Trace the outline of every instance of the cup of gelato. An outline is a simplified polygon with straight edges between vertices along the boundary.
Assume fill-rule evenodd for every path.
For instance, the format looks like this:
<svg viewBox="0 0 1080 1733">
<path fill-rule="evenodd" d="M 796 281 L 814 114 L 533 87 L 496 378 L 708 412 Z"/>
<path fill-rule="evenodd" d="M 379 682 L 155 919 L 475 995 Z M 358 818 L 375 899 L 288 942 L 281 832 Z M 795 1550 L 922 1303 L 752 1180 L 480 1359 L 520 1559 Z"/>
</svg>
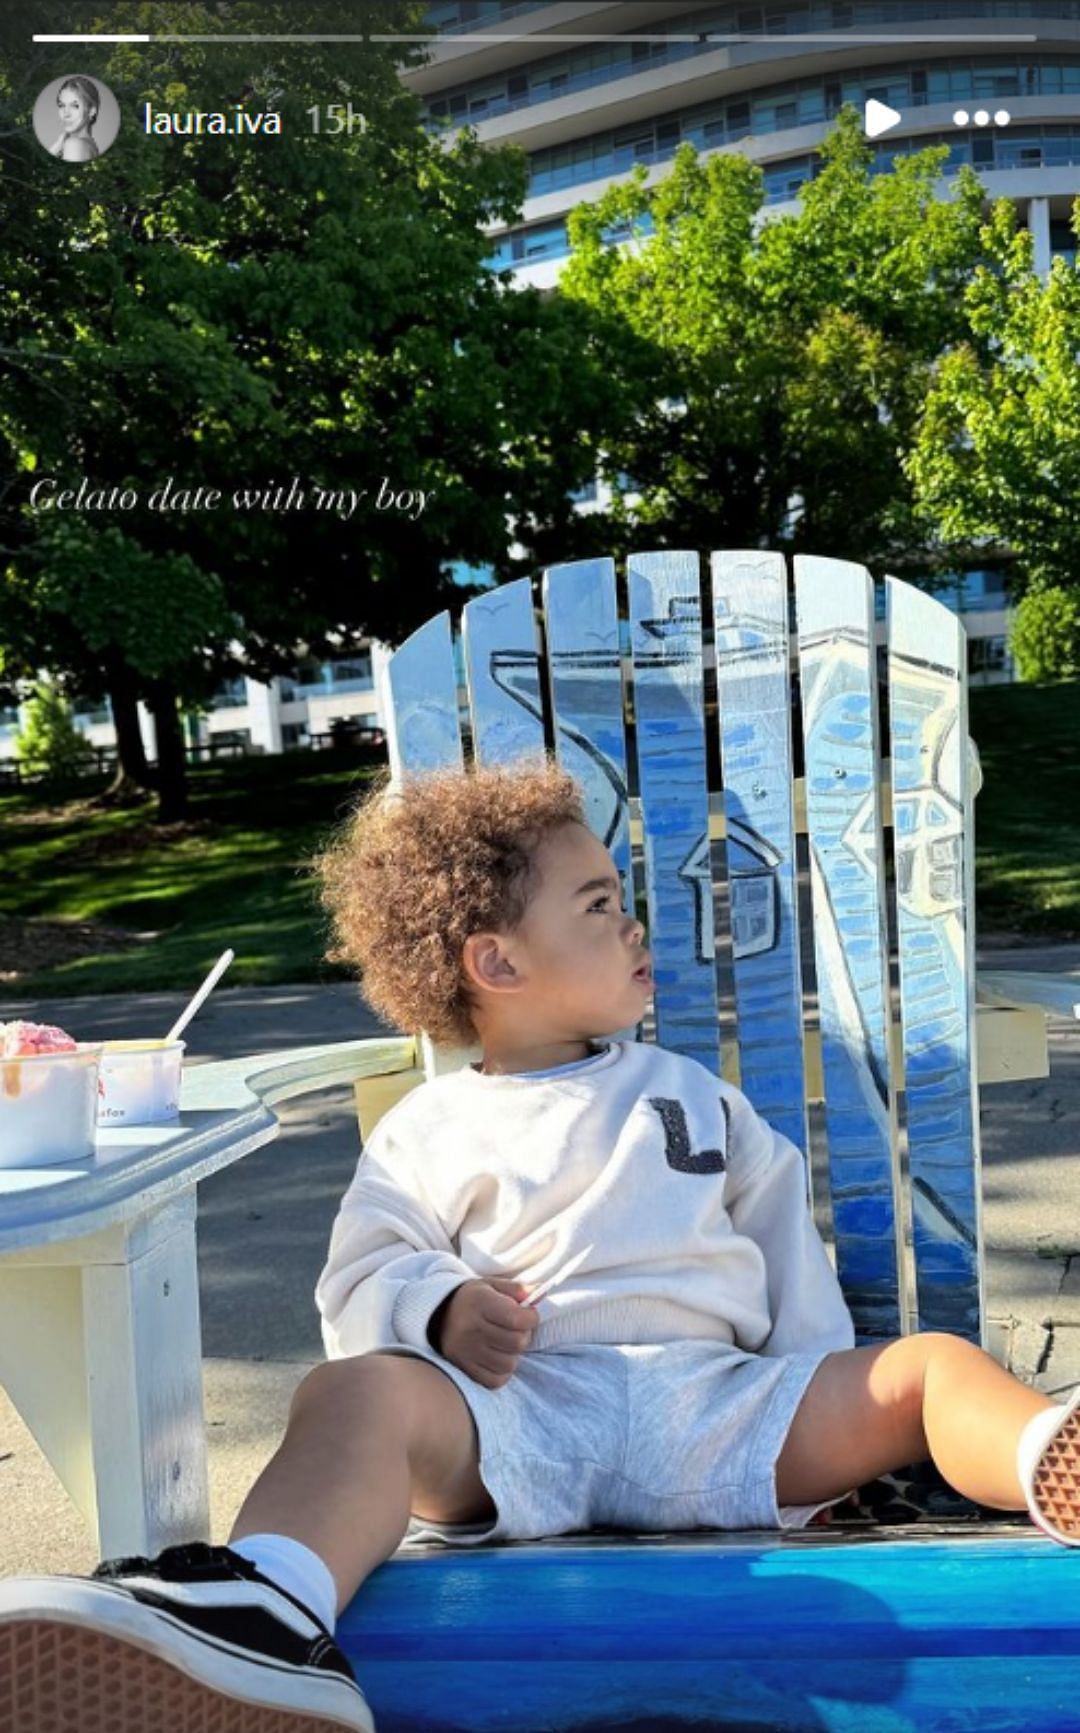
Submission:
<svg viewBox="0 0 1080 1733">
<path fill-rule="evenodd" d="M 147 1125 L 175 1122 L 178 1118 L 182 1062 L 186 1044 L 183 1040 L 106 1041 L 102 1055 L 100 1073 L 100 1094 L 97 1116 L 98 1126 Z"/>
<path fill-rule="evenodd" d="M 85 1159 L 94 1153 L 101 1044 L 79 1043 L 58 1027 L 19 1020 L 0 1024 L 0 1168 L 9 1169 L 44 1166 Z"/>
</svg>

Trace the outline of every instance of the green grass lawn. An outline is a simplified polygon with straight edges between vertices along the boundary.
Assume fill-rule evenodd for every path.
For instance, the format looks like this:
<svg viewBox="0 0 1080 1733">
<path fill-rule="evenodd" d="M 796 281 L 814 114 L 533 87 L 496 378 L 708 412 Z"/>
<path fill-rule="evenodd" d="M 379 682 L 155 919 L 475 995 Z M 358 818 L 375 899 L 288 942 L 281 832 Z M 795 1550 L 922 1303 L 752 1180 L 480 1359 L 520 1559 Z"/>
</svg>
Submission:
<svg viewBox="0 0 1080 1733">
<path fill-rule="evenodd" d="M 154 804 L 121 811 L 99 811 L 86 799 L 50 805 L 28 795 L 0 797 L 0 997 L 193 988 L 227 944 L 238 954 L 229 976 L 231 985 L 343 979 L 346 973 L 324 962 L 326 926 L 306 864 L 371 774 L 347 751 L 241 759 L 193 771 L 191 821 L 162 830 L 153 823 Z M 981 754 L 986 782 L 976 807 L 979 930 L 1007 929 L 1033 935 L 1080 935 L 1080 683 L 1046 690 L 1002 686 L 972 693 L 971 726 Z M 14 977 L 4 955 L 4 920 L 92 925 L 81 937 L 82 955 L 60 955 Z"/>
<path fill-rule="evenodd" d="M 125 810 L 96 810 L 88 799 L 47 806 L 28 795 L 0 797 L 0 970 L 3 966 L 3 918 L 98 925 L 108 932 L 99 947 L 0 982 L 0 995 L 24 997 L 193 987 L 228 944 L 237 952 L 229 977 L 230 985 L 345 978 L 345 972 L 323 962 L 326 926 L 306 864 L 371 775 L 350 752 L 327 752 L 229 761 L 191 773 L 191 818 L 183 826 L 160 828 L 153 823 L 154 803 Z"/>
<path fill-rule="evenodd" d="M 971 695 L 971 733 L 979 747 L 985 783 L 975 808 L 978 921 L 980 930 L 1010 929 L 1027 934 L 1080 937 L 1080 682 L 1044 688 L 1005 686 L 974 691 Z"/>
</svg>

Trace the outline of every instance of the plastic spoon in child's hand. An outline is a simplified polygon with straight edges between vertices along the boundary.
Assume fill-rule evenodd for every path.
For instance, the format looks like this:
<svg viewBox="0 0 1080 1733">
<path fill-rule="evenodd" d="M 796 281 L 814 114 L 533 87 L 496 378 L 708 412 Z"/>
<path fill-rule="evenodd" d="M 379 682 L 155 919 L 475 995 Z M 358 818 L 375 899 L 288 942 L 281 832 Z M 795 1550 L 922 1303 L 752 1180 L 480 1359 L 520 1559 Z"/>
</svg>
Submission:
<svg viewBox="0 0 1080 1733">
<path fill-rule="evenodd" d="M 221 977 L 234 959 L 235 952 L 230 948 L 223 953 L 170 1030 L 165 1039 L 167 1044 L 177 1039 L 203 1004 Z"/>
<path fill-rule="evenodd" d="M 524 1304 L 532 1305 L 574 1274 L 594 1249 L 594 1245 L 590 1244 L 585 1247 L 557 1272 L 536 1286 L 527 1295 Z"/>
</svg>

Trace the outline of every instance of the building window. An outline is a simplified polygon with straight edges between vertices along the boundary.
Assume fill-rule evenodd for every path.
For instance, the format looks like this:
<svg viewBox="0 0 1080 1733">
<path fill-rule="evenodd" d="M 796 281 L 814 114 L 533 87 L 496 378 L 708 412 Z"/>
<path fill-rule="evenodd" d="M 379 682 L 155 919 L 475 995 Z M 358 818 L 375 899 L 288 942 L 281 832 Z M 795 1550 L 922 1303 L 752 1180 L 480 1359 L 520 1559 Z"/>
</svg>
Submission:
<svg viewBox="0 0 1080 1733">
<path fill-rule="evenodd" d="M 112 720 L 111 708 L 107 699 L 97 703 L 76 698 L 73 704 L 73 720 L 78 727 L 110 724 Z M 4 719 L 0 712 L 0 720 Z"/>
<path fill-rule="evenodd" d="M 322 689 L 324 685 L 323 663 L 314 657 L 307 656 L 300 660 L 291 679 L 286 678 L 283 682 L 281 695 L 284 702 L 290 702 L 313 689 Z"/>
<path fill-rule="evenodd" d="M 283 750 L 288 751 L 307 747 L 309 743 L 309 730 L 306 722 L 283 724 L 281 729 Z"/>
<path fill-rule="evenodd" d="M 968 669 L 970 674 L 993 673 L 1001 673 L 1007 671 L 1008 663 L 1006 639 L 1002 634 L 983 638 L 971 638 L 968 642 Z"/>
<path fill-rule="evenodd" d="M 220 682 L 211 696 L 209 705 L 212 710 L 245 707 L 248 701 L 246 681 L 243 676 L 232 676 Z"/>
<path fill-rule="evenodd" d="M 250 729 L 225 729 L 211 732 L 207 743 L 212 757 L 217 754 L 240 756 L 250 752 L 252 738 Z"/>
<path fill-rule="evenodd" d="M 453 581 L 460 586 L 477 586 L 483 588 L 494 588 L 496 583 L 494 568 L 489 565 L 471 565 L 467 562 L 457 561 L 450 565 L 450 574 Z"/>
<path fill-rule="evenodd" d="M 370 651 L 361 651 L 347 657 L 333 659 L 325 665 L 327 686 L 334 691 L 371 689 L 373 684 L 372 661 Z"/>
<path fill-rule="evenodd" d="M 1002 569 L 980 569 L 967 572 L 960 581 L 961 589 L 961 606 L 964 611 L 976 611 L 1003 607 L 1005 603 L 1006 588 L 1005 573 Z"/>
</svg>

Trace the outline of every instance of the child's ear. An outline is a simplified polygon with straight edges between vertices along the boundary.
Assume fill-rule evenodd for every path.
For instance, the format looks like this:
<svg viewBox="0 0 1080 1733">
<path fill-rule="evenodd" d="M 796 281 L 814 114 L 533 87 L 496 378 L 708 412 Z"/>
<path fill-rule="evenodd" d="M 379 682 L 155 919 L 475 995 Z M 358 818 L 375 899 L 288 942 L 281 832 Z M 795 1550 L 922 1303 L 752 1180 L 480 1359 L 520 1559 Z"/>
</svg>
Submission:
<svg viewBox="0 0 1080 1733">
<path fill-rule="evenodd" d="M 519 974 L 505 948 L 505 941 L 500 935 L 493 933 L 471 934 L 465 941 L 462 955 L 463 967 L 469 980 L 479 987 L 495 990 L 518 984 Z"/>
</svg>

